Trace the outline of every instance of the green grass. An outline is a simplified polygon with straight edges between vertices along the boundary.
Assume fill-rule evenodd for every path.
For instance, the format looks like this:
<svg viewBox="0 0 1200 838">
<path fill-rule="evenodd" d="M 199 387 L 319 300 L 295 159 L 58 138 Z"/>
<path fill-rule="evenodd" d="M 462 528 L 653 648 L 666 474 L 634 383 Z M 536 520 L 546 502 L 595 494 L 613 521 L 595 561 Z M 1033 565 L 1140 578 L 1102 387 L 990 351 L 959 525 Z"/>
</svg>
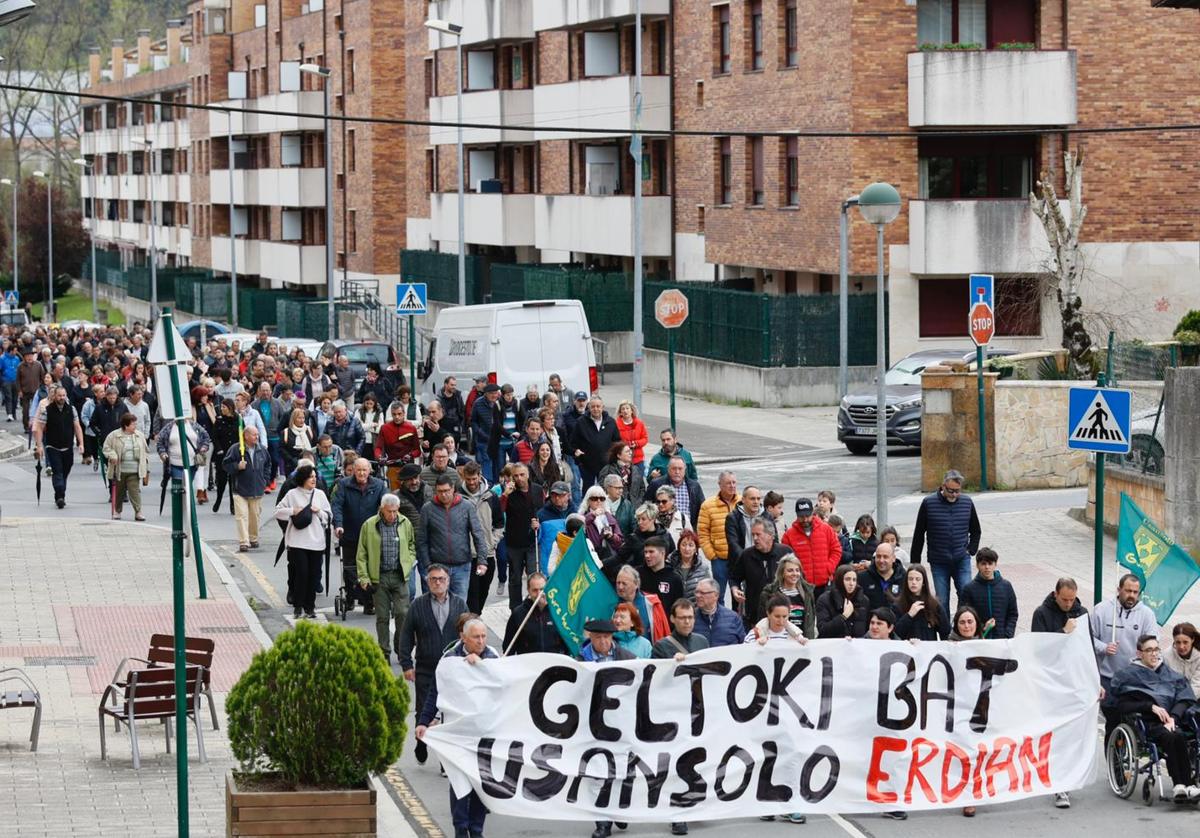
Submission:
<svg viewBox="0 0 1200 838">
<path fill-rule="evenodd" d="M 91 296 L 77 291 L 72 291 L 63 297 L 56 299 L 57 322 L 80 319 L 85 320 L 92 320 Z M 101 322 L 104 322 L 104 314 L 107 310 L 108 318 L 107 322 L 111 325 L 125 325 L 125 313 L 100 301 Z M 34 317 L 39 318 L 43 315 L 44 303 L 35 303 L 33 307 Z"/>
</svg>

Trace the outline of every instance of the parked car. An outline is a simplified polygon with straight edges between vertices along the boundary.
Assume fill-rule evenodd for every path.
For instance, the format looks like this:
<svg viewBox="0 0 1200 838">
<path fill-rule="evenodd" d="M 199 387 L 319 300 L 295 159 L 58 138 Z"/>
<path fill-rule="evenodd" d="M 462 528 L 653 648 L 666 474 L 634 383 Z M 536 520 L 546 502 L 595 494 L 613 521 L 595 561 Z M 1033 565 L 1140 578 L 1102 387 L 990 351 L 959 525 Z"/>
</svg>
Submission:
<svg viewBox="0 0 1200 838">
<path fill-rule="evenodd" d="M 386 370 L 389 366 L 397 362 L 397 354 L 389 344 L 383 342 L 340 339 L 326 342 L 320 349 L 320 354 L 337 360 L 344 356 L 349 358 L 350 367 L 353 372 L 356 386 L 364 379 L 368 363 L 378 363 L 381 370 Z"/>
<path fill-rule="evenodd" d="M 303 338 L 281 338 L 271 337 L 270 342 L 275 343 L 284 351 L 289 353 L 296 349 L 301 350 L 309 360 L 316 358 L 320 352 L 323 346 L 322 341 Z"/>
<path fill-rule="evenodd" d="M 213 320 L 201 320 L 197 319 L 185 323 L 179 324 L 177 328 L 184 339 L 194 338 L 199 343 L 202 339 L 202 333 L 211 338 L 220 335 L 227 334 L 230 330 L 226 324 Z"/>
<path fill-rule="evenodd" d="M 955 362 L 972 362 L 975 358 L 975 350 L 968 347 L 924 350 L 909 355 L 894 364 L 885 374 L 886 422 L 888 443 L 917 447 L 921 446 L 922 404 L 921 374 L 927 366 Z M 876 444 L 877 394 L 873 388 L 870 392 L 852 393 L 843 398 L 838 411 L 838 438 L 853 455 L 869 454 Z M 1015 350 L 990 348 L 985 351 L 987 359 L 1015 354 Z"/>
<path fill-rule="evenodd" d="M 14 326 L 20 328 L 26 327 L 30 325 L 29 317 L 24 309 L 15 307 L 4 307 L 0 309 L 0 326 Z"/>
</svg>

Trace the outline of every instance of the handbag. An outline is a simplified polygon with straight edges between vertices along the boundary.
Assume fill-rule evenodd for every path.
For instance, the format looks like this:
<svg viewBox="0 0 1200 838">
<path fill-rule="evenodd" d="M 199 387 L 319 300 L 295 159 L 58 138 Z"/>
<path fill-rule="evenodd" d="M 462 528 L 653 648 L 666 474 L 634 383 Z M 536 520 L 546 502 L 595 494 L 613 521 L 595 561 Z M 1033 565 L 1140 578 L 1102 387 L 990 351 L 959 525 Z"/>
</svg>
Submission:
<svg viewBox="0 0 1200 838">
<path fill-rule="evenodd" d="M 296 529 L 304 529 L 311 525 L 313 518 L 313 511 L 312 504 L 315 494 L 315 490 L 310 496 L 310 500 L 306 506 L 300 510 L 294 513 L 291 517 L 292 526 Z"/>
</svg>

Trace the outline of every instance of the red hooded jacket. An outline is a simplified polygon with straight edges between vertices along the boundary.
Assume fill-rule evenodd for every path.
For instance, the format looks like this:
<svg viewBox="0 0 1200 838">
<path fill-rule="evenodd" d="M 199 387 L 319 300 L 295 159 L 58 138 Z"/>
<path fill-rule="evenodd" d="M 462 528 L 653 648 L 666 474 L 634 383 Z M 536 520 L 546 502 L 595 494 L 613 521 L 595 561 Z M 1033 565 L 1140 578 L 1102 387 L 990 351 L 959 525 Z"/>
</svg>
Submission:
<svg viewBox="0 0 1200 838">
<path fill-rule="evenodd" d="M 790 548 L 800 561 L 806 580 L 814 586 L 822 586 L 828 583 L 834 571 L 841 562 L 842 550 L 838 536 L 828 524 L 815 516 L 811 520 L 812 532 L 811 536 L 805 534 L 798 520 L 794 521 L 782 537 L 782 543 Z"/>
</svg>

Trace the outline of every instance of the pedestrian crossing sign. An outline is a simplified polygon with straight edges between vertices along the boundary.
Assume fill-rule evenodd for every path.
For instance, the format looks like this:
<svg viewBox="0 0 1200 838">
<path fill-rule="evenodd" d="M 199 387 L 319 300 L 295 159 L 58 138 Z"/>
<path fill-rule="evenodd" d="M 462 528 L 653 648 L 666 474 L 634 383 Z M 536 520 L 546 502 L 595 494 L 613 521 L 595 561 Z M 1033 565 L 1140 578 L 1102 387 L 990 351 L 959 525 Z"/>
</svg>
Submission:
<svg viewBox="0 0 1200 838">
<path fill-rule="evenodd" d="M 1074 449 L 1108 453 L 1128 453 L 1131 448 L 1131 391 L 1105 388 L 1071 388 L 1069 394 L 1068 447 Z"/>
<path fill-rule="evenodd" d="M 19 305 L 19 293 L 15 290 L 9 290 L 4 293 L 4 303 L 6 306 L 15 307 Z"/>
<path fill-rule="evenodd" d="M 402 283 L 397 286 L 397 300 L 396 313 L 400 315 L 423 315 L 427 313 L 427 283 Z"/>
</svg>

